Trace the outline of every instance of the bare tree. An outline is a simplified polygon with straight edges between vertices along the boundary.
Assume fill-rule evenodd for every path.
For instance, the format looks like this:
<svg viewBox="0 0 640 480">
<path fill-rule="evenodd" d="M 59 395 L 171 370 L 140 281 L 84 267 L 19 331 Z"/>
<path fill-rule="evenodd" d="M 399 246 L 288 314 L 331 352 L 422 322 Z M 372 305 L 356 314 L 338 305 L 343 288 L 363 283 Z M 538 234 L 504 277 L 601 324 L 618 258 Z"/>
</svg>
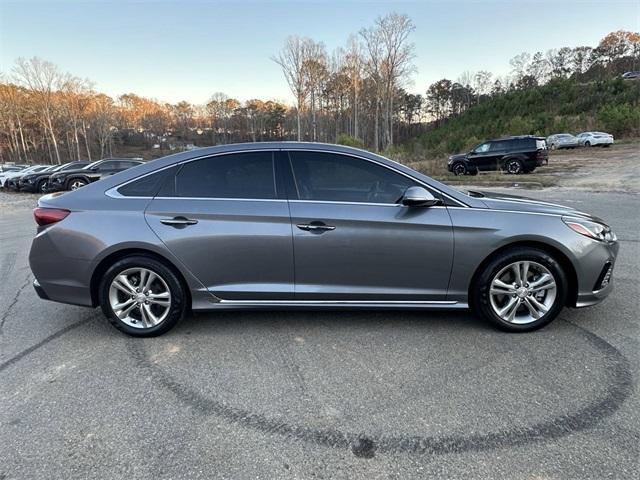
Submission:
<svg viewBox="0 0 640 480">
<path fill-rule="evenodd" d="M 308 82 L 306 68 L 308 64 L 309 54 L 311 47 L 315 43 L 310 39 L 305 37 L 291 36 L 287 38 L 285 45 L 277 57 L 272 57 L 272 60 L 281 66 L 284 76 L 296 100 L 297 134 L 298 141 L 302 140 L 301 127 L 301 114 L 305 100 L 308 95 Z"/>
<path fill-rule="evenodd" d="M 478 71 L 474 77 L 474 88 L 477 94 L 478 100 L 478 104 L 482 95 L 489 95 L 491 89 L 492 83 L 492 73 L 487 71 Z"/>
<path fill-rule="evenodd" d="M 38 105 L 41 115 L 41 120 L 50 137 L 51 144 L 52 144 L 56 162 L 60 165 L 61 159 L 56 134 L 54 130 L 55 98 L 55 93 L 61 86 L 63 80 L 63 76 L 54 64 L 35 57 L 28 60 L 21 58 L 17 59 L 14 73 L 18 81 L 29 88 L 33 95 L 37 100 Z"/>
<path fill-rule="evenodd" d="M 381 66 L 385 111 L 385 126 L 384 130 L 385 140 L 385 146 L 393 144 L 393 106 L 395 91 L 408 81 L 411 74 L 416 70 L 412 62 L 415 56 L 415 48 L 413 44 L 408 42 L 408 37 L 416 28 L 408 16 L 395 13 L 391 13 L 376 20 L 376 28 L 383 47 L 383 56 Z"/>
<path fill-rule="evenodd" d="M 363 72 L 363 56 L 361 44 L 356 36 L 351 35 L 347 42 L 347 47 L 345 53 L 345 62 L 350 81 L 351 88 L 353 93 L 352 113 L 353 119 L 353 137 L 359 138 L 358 118 L 359 94 L 361 89 Z"/>
<path fill-rule="evenodd" d="M 324 83 L 328 76 L 327 56 L 324 44 L 315 42 L 311 40 L 306 47 L 305 56 L 303 63 L 303 70 L 305 78 L 305 88 L 310 98 L 310 107 L 312 118 L 312 141 L 317 141 L 316 99 L 321 92 Z"/>
<path fill-rule="evenodd" d="M 511 71 L 513 78 L 513 83 L 518 83 L 526 74 L 529 63 L 531 59 L 531 55 L 527 52 L 524 52 L 520 54 L 513 57 L 509 62 L 512 69 Z"/>
</svg>

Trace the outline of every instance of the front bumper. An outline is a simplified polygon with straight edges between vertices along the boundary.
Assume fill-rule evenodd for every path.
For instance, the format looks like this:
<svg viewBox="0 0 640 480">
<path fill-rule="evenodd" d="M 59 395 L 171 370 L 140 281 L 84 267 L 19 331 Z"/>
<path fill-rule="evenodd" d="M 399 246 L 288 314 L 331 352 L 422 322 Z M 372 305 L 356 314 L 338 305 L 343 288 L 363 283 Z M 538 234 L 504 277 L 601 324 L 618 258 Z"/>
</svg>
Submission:
<svg viewBox="0 0 640 480">
<path fill-rule="evenodd" d="M 579 308 L 591 306 L 601 302 L 614 290 L 613 273 L 615 270 L 615 263 L 619 247 L 618 242 L 606 243 L 598 242 L 588 255 L 582 259 L 580 269 L 577 273 L 578 277 L 579 290 L 576 298 L 575 307 Z"/>
<path fill-rule="evenodd" d="M 31 183 L 23 183 L 21 182 L 18 186 L 18 190 L 20 191 L 27 192 L 31 192 L 31 193 L 36 191 L 36 185 Z"/>
</svg>

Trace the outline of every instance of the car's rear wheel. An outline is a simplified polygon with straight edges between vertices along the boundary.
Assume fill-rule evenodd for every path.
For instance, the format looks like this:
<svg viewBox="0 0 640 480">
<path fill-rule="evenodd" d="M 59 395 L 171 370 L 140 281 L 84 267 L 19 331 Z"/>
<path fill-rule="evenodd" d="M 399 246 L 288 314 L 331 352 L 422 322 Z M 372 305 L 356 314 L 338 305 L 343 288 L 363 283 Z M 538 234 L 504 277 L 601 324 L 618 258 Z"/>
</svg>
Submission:
<svg viewBox="0 0 640 480">
<path fill-rule="evenodd" d="M 466 175 L 468 172 L 467 168 L 463 162 L 456 162 L 452 167 L 452 172 L 457 176 Z"/>
<path fill-rule="evenodd" d="M 584 144 L 585 147 L 589 147 L 591 146 L 591 142 L 590 141 L 586 141 Z"/>
<path fill-rule="evenodd" d="M 182 284 L 174 272 L 161 262 L 151 257 L 137 255 L 124 258 L 114 263 L 105 273 L 99 287 L 99 299 L 102 310 L 112 324 L 119 330 L 132 336 L 147 337 L 160 335 L 173 328 L 184 315 L 186 308 L 187 296 Z"/>
<path fill-rule="evenodd" d="M 47 180 L 42 180 L 37 184 L 36 191 L 36 192 L 43 193 L 45 193 L 46 181 Z"/>
<path fill-rule="evenodd" d="M 76 190 L 88 184 L 86 181 L 82 179 L 72 179 L 69 183 L 69 190 Z"/>
<path fill-rule="evenodd" d="M 505 167 L 505 171 L 510 174 L 519 174 L 523 172 L 524 171 L 524 167 L 521 161 L 517 159 L 511 159 L 506 161 Z"/>
<path fill-rule="evenodd" d="M 508 250 L 493 258 L 483 269 L 477 277 L 471 298 L 474 311 L 480 316 L 503 330 L 514 332 L 523 332 L 535 330 L 546 325 L 556 317 L 564 306 L 567 289 L 566 276 L 560 264 L 545 251 L 527 247 Z"/>
</svg>

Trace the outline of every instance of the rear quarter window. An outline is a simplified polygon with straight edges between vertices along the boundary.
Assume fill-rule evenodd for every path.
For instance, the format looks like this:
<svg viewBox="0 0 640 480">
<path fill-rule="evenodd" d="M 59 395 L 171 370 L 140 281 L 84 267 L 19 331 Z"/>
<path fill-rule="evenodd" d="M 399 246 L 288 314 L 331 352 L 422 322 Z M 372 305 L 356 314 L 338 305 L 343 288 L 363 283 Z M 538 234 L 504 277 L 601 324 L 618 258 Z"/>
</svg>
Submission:
<svg viewBox="0 0 640 480">
<path fill-rule="evenodd" d="M 134 180 L 120 187 L 117 191 L 122 195 L 128 197 L 152 197 L 156 196 L 165 183 L 172 184 L 172 179 L 174 178 L 177 171 L 177 165 L 145 176 L 139 179 Z"/>
</svg>

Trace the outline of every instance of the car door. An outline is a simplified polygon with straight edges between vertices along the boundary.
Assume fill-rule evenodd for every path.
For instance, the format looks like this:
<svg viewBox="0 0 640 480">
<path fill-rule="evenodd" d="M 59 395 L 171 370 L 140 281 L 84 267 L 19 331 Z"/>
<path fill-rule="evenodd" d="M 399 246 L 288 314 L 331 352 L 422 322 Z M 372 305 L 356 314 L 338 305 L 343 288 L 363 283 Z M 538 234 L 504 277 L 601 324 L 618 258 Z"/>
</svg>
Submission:
<svg viewBox="0 0 640 480">
<path fill-rule="evenodd" d="M 145 212 L 148 224 L 174 255 L 217 297 L 224 300 L 284 300 L 293 298 L 293 263 L 292 236 L 289 212 L 284 187 L 275 180 L 274 152 L 269 151 L 222 154 L 192 161 L 184 164 L 167 180 L 159 193 L 149 204 Z"/>
<path fill-rule="evenodd" d="M 471 167 L 475 166 L 479 170 L 483 171 L 486 170 L 490 170 L 494 169 L 494 163 L 492 155 L 490 151 L 491 146 L 492 142 L 485 142 L 477 147 L 469 154 L 470 164 Z"/>
<path fill-rule="evenodd" d="M 295 300 L 318 301 L 440 301 L 445 300 L 453 258 L 453 241 L 452 226 L 446 207 L 406 207 L 399 203 L 404 191 L 410 186 L 416 185 L 416 181 L 388 167 L 366 159 L 333 153 L 298 150 L 291 150 L 289 154 L 291 167 L 289 189 L 295 263 Z"/>
</svg>

